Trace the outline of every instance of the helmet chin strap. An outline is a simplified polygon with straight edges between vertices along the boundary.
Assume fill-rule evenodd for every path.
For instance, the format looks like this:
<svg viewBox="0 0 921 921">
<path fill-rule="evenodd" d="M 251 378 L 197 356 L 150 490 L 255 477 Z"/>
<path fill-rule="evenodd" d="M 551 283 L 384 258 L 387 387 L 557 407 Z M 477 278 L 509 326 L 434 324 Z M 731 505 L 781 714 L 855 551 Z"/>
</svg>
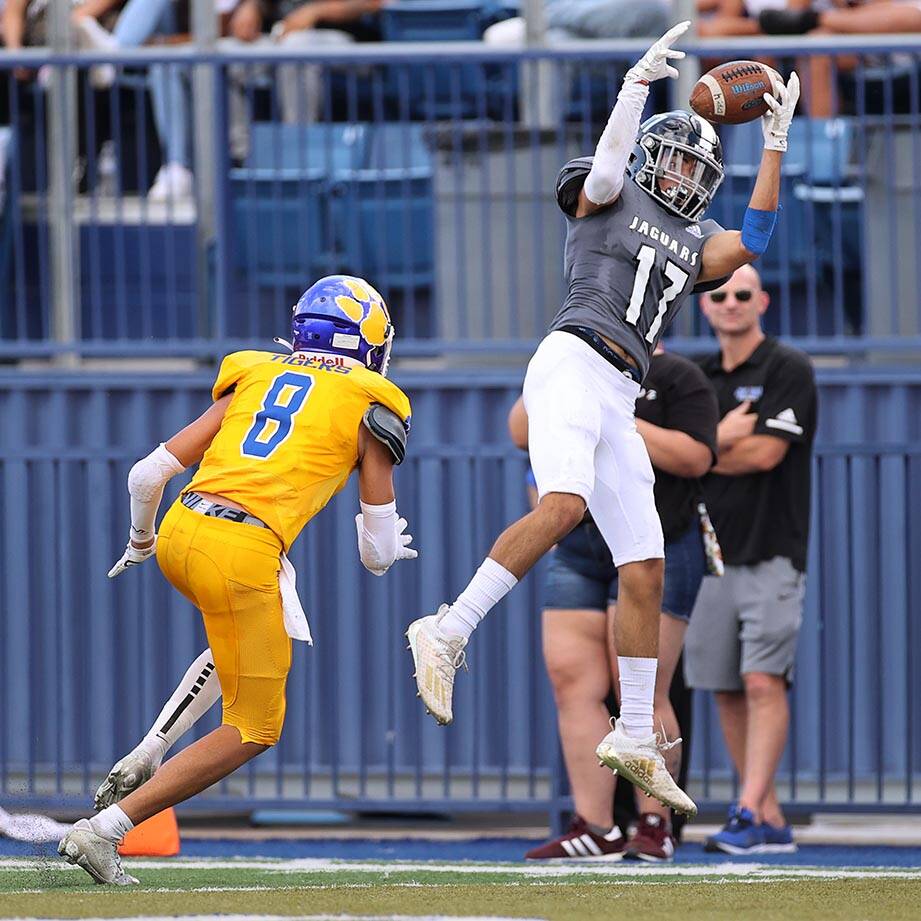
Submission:
<svg viewBox="0 0 921 921">
<path fill-rule="evenodd" d="M 286 347 L 293 353 L 294 349 L 293 345 L 288 341 L 282 338 L 278 337 L 274 337 L 272 342 L 282 345 Z"/>
</svg>

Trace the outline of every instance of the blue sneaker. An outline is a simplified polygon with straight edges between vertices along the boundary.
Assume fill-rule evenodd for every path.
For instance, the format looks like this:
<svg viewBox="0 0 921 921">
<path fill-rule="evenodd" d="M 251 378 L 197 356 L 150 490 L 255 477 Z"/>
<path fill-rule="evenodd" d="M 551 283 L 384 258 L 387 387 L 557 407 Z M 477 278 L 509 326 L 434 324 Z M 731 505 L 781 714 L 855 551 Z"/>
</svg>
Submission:
<svg viewBox="0 0 921 921">
<path fill-rule="evenodd" d="M 765 842 L 764 826 L 755 824 L 753 815 L 750 810 L 733 805 L 730 809 L 727 823 L 721 831 L 707 839 L 703 849 L 709 852 L 722 852 L 734 855 L 741 855 L 762 853 Z"/>
<path fill-rule="evenodd" d="M 763 821 L 761 828 L 764 835 L 764 842 L 759 853 L 794 853 L 799 849 L 793 837 L 792 827 L 788 825 L 782 826 L 773 826 Z"/>
</svg>

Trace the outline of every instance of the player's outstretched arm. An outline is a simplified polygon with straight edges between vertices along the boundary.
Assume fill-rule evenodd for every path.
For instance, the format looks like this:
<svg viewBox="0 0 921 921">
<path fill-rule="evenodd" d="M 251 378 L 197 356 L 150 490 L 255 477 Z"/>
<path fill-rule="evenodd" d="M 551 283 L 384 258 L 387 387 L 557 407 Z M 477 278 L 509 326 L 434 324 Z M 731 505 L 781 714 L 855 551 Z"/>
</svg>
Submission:
<svg viewBox="0 0 921 921">
<path fill-rule="evenodd" d="M 392 448 L 372 434 L 367 425 L 363 424 L 359 433 L 359 493 L 361 512 L 355 517 L 360 558 L 366 569 L 374 575 L 382 576 L 396 560 L 417 558 L 418 552 L 411 547 L 412 535 L 404 533 L 408 525 L 406 520 L 397 515 L 393 477 L 394 456 Z"/>
<path fill-rule="evenodd" d="M 133 466 L 128 477 L 128 487 L 131 503 L 131 526 L 129 540 L 124 553 L 108 573 L 108 578 L 114 578 L 130 566 L 140 564 L 154 555 L 156 550 L 156 534 L 154 528 L 156 516 L 166 483 L 175 475 L 184 471 L 187 467 L 199 462 L 219 429 L 233 394 L 228 394 L 214 403 L 198 418 Z"/>
<path fill-rule="evenodd" d="M 778 99 L 765 93 L 764 98 L 769 108 L 762 120 L 762 127 L 765 143 L 761 162 L 741 231 L 727 231 L 715 234 L 707 239 L 702 252 L 702 269 L 698 281 L 703 282 L 726 277 L 743 265 L 754 261 L 766 251 L 777 219 L 782 157 L 787 148 L 788 131 L 800 93 L 799 79 L 794 71 L 785 87 L 780 87 Z"/>
<path fill-rule="evenodd" d="M 665 77 L 677 78 L 679 72 L 669 62 L 682 59 L 686 54 L 671 47 L 689 29 L 690 21 L 684 21 L 675 26 L 653 44 L 640 61 L 627 72 L 612 113 L 596 147 L 592 166 L 581 190 L 575 217 L 584 217 L 612 204 L 620 194 L 630 154 L 633 149 L 648 91 L 649 83 Z"/>
</svg>

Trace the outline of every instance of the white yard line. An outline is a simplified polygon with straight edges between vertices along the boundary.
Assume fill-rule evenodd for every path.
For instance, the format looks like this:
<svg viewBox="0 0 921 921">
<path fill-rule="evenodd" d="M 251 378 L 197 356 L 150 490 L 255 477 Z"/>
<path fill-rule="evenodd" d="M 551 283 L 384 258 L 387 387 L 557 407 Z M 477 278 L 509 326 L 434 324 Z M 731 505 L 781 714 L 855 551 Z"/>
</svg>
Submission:
<svg viewBox="0 0 921 921">
<path fill-rule="evenodd" d="M 250 869 L 282 874 L 314 872 L 319 873 L 359 872 L 380 873 L 430 872 L 435 873 L 506 874 L 528 877 L 556 877 L 574 875 L 655 876 L 661 875 L 698 877 L 716 875 L 741 876 L 753 874 L 820 877 L 845 873 L 855 876 L 904 876 L 908 878 L 921 877 L 921 868 L 883 867 L 851 868 L 794 866 L 726 861 L 718 864 L 650 864 L 596 860 L 577 861 L 573 860 L 539 864 L 480 862 L 472 861 L 452 863 L 435 862 L 365 861 L 330 860 L 321 858 L 273 859 L 222 858 L 214 860 L 176 857 L 168 860 L 154 859 L 126 859 L 124 864 L 138 869 L 203 870 Z M 44 869 L 77 871 L 77 868 L 55 859 L 37 858 L 0 858 L 0 870 L 33 871 L 40 867 Z"/>
<path fill-rule="evenodd" d="M 243 869 L 260 870 L 281 876 L 303 873 L 333 873 L 351 872 L 373 874 L 422 873 L 518 876 L 522 878 L 611 877 L 626 881 L 632 878 L 648 879 L 662 876 L 694 879 L 713 878 L 793 879 L 798 878 L 821 879 L 865 878 L 876 879 L 921 879 L 921 868 L 879 867 L 856 868 L 790 866 L 768 864 L 733 862 L 705 865 L 661 864 L 655 865 L 602 861 L 569 861 L 551 864 L 513 864 L 468 862 L 456 863 L 344 861 L 310 858 L 288 860 L 274 859 L 222 859 L 214 860 L 174 858 L 169 860 L 125 860 L 126 865 L 141 871 L 158 869 L 181 870 L 210 870 Z M 0 871 L 33 872 L 40 870 L 55 872 L 80 870 L 64 863 L 42 858 L 2 858 L 0 862 Z M 210 891 L 245 890 L 245 887 L 223 887 Z M 270 889 L 279 887 L 259 886 L 252 889 Z"/>
</svg>

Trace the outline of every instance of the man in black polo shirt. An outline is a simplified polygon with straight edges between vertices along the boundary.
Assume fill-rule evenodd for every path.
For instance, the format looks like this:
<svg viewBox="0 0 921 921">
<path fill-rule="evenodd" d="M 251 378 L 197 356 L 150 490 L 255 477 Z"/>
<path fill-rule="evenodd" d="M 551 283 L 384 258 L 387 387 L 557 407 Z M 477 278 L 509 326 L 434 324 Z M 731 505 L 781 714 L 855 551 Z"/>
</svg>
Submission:
<svg viewBox="0 0 921 921">
<path fill-rule="evenodd" d="M 702 309 L 717 335 L 721 351 L 700 363 L 718 396 L 721 421 L 718 428 L 718 463 L 704 481 L 704 495 L 727 565 L 723 578 L 704 578 L 686 638 L 686 673 L 690 687 L 715 690 L 724 738 L 743 785 L 723 830 L 707 840 L 707 849 L 742 854 L 796 850 L 778 801 L 773 779 L 787 739 L 789 716 L 787 688 L 791 680 L 802 613 L 810 506 L 811 451 L 816 425 L 816 390 L 812 366 L 806 355 L 762 333 L 760 320 L 770 301 L 754 268 L 747 266 L 736 271 L 724 286 L 701 298 Z"/>
</svg>

